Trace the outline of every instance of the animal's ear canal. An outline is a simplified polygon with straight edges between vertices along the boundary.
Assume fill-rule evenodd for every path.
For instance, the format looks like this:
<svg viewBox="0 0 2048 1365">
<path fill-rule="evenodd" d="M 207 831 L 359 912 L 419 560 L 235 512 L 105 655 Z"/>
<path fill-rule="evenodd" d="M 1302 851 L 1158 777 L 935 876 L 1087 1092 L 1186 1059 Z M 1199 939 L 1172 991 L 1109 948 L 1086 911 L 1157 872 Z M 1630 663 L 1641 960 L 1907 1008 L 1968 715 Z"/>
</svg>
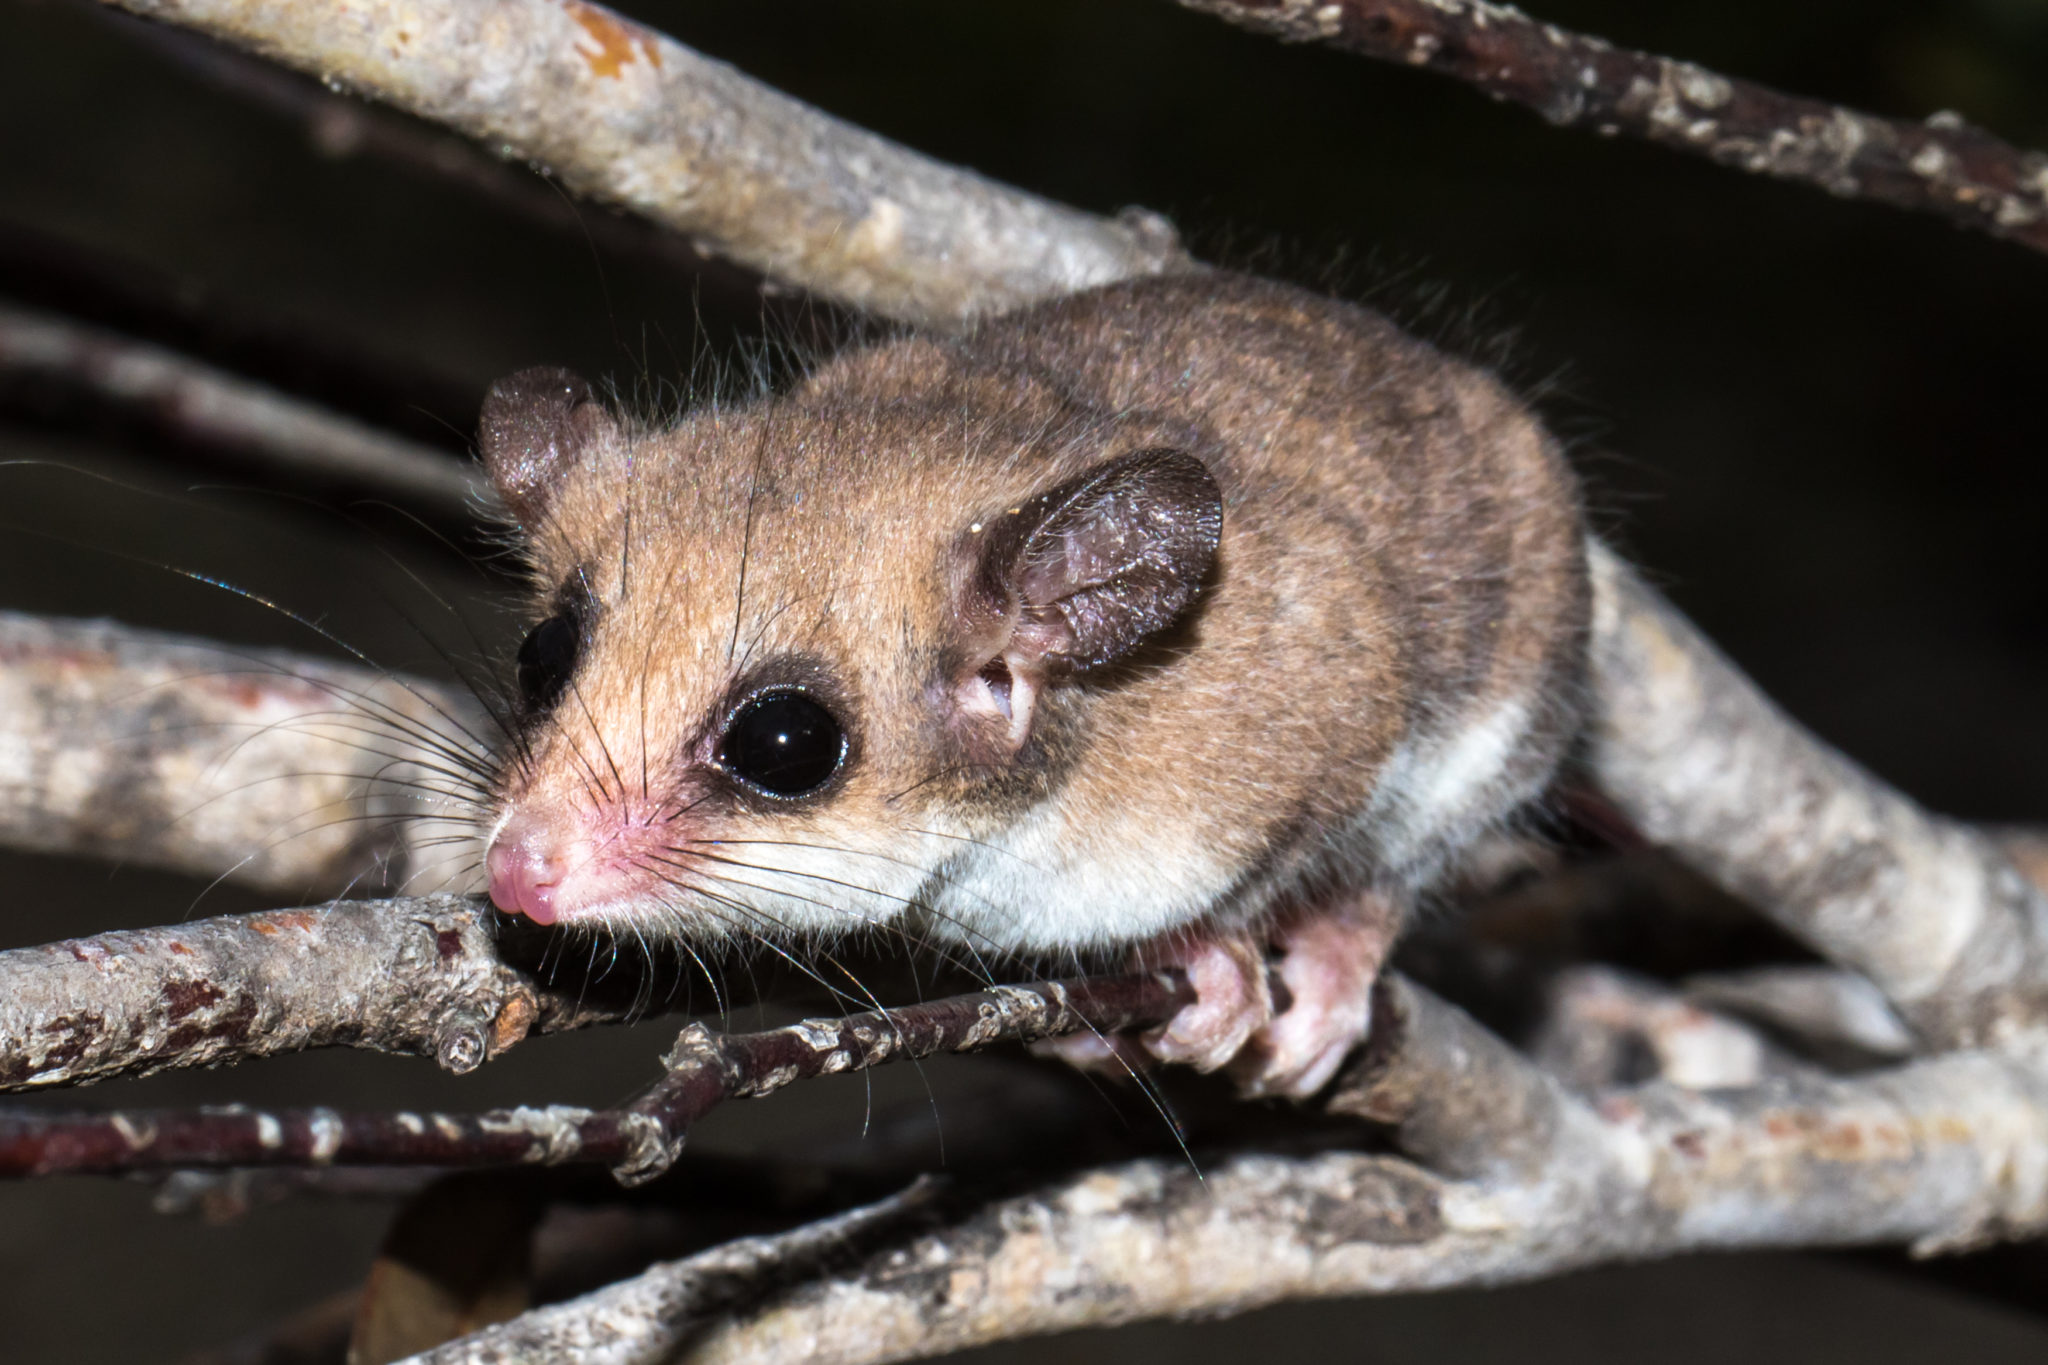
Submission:
<svg viewBox="0 0 2048 1365">
<path fill-rule="evenodd" d="M 1180 450 L 1161 448 L 1121 456 L 1041 494 L 999 518 L 984 545 L 981 586 L 1013 624 L 1002 655 L 1010 664 L 1044 676 L 1065 672 L 1085 673 L 1114 662 L 1178 621 L 1192 605 L 1213 564 L 1222 529 L 1222 495 L 1214 477 L 1202 462 Z"/>
<path fill-rule="evenodd" d="M 596 398 L 588 382 L 569 370 L 551 366 L 525 369 L 493 384 L 482 405 L 479 427 L 479 453 L 509 513 L 531 532 L 545 519 L 565 479 L 592 446 L 617 433 L 616 421 Z"/>
</svg>

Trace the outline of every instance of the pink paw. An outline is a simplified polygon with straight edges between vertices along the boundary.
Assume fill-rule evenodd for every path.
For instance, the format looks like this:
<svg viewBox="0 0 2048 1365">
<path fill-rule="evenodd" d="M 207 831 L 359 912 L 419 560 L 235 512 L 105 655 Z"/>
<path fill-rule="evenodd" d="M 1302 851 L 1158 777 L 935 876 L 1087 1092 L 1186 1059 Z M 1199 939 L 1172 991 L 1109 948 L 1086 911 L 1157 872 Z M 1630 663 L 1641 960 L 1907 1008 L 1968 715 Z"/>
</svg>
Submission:
<svg viewBox="0 0 2048 1365">
<path fill-rule="evenodd" d="M 1307 1098 L 1329 1082 L 1347 1055 L 1365 1038 L 1370 1026 L 1371 989 L 1390 946 L 1397 919 L 1392 906 L 1380 900 L 1363 898 L 1343 908 L 1299 913 L 1284 920 L 1272 936 L 1282 951 L 1277 970 L 1290 998 L 1286 1010 L 1275 1016 L 1261 941 L 1245 929 L 1205 935 L 1159 953 L 1144 954 L 1148 966 L 1179 965 L 1187 971 L 1198 998 L 1162 1028 L 1144 1037 L 1145 1046 L 1162 1060 L 1189 1063 L 1206 1072 L 1227 1067 L 1246 1095 Z"/>
<path fill-rule="evenodd" d="M 1144 1036 L 1145 1048 L 1162 1060 L 1189 1064 L 1204 1072 L 1219 1070 L 1240 1052 L 1250 1038 L 1273 1019 L 1273 1007 L 1262 946 L 1249 931 L 1239 930 L 1187 940 L 1160 953 L 1143 953 L 1147 966 L 1181 966 L 1198 994 L 1195 1003 L 1183 1007 L 1166 1025 Z"/>
<path fill-rule="evenodd" d="M 1247 1095 L 1308 1098 L 1329 1082 L 1350 1052 L 1366 1038 L 1371 1025 L 1371 991 L 1391 943 L 1391 924 L 1386 918 L 1325 913 L 1305 916 L 1284 927 L 1278 938 L 1283 953 L 1277 970 L 1291 998 L 1288 1008 L 1252 1039 L 1231 1065 L 1232 1074 Z"/>
</svg>

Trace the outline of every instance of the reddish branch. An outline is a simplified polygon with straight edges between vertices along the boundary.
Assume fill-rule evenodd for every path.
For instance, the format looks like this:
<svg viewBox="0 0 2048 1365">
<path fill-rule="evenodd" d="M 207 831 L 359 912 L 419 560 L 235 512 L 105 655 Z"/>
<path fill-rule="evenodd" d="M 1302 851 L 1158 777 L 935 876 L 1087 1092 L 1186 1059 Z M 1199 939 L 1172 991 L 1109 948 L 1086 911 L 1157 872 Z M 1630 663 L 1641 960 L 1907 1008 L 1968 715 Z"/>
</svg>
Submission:
<svg viewBox="0 0 2048 1365">
<path fill-rule="evenodd" d="M 1556 125 L 1638 137 L 1748 171 L 1815 186 L 1833 193 L 1931 213 L 2048 252 L 2048 156 L 2015 148 L 1947 111 L 1919 123 L 1877 116 L 1721 75 L 1690 63 L 1625 49 L 1533 19 L 1511 7 L 1474 0 L 1178 0 L 1185 6 L 1292 41 L 1317 42 L 1453 76 L 1494 98 L 1531 108 Z"/>
<path fill-rule="evenodd" d="M 455 1167 L 525 1164 L 601 1163 L 630 1184 L 655 1177 L 671 1166 L 691 1125 L 729 1098 L 764 1096 L 794 1081 L 1009 1042 L 1028 1042 L 1090 1028 L 1108 1034 L 1159 1023 L 1192 998 L 1184 981 L 1166 975 L 1088 978 L 994 989 L 889 1011 L 810 1021 L 753 1034 L 719 1035 L 696 1023 L 685 1029 L 667 1058 L 668 1073 L 635 1102 L 610 1110 L 523 1107 L 480 1114 L 345 1113 L 329 1109 L 259 1111 L 240 1107 L 80 1114 L 0 1113 L 0 1176 L 135 1172 L 192 1167 L 359 1164 Z M 268 1002 L 246 999 L 226 1016 L 237 1030 Z M 407 1036 L 398 1050 L 414 1050 L 422 1039 Z M 403 1014 L 389 1000 L 381 1010 Z"/>
</svg>

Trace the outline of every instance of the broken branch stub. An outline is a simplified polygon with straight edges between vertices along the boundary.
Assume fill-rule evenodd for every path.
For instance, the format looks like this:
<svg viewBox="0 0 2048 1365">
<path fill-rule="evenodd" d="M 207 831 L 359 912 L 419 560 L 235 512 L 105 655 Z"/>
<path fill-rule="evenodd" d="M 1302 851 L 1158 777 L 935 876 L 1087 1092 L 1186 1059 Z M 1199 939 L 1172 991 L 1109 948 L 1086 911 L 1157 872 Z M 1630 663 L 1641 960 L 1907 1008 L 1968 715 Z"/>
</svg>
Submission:
<svg viewBox="0 0 2048 1365">
<path fill-rule="evenodd" d="M 432 1057 L 455 1071 L 468 1070 L 520 1040 L 533 1028 L 573 1027 L 598 1015 L 546 990 L 498 959 L 487 911 L 467 897 L 435 896 L 401 901 L 337 902 L 322 906 L 215 918 L 0 952 L 0 1092 L 67 1085 L 337 1045 Z"/>
</svg>

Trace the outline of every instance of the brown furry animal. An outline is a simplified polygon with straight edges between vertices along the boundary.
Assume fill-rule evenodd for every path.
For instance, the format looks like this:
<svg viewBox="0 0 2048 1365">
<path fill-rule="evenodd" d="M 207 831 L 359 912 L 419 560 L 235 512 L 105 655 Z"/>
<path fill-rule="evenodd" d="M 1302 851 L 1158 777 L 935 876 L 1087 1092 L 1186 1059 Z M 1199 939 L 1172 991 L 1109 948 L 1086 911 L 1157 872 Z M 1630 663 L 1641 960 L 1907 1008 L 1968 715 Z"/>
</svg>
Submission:
<svg viewBox="0 0 2048 1365">
<path fill-rule="evenodd" d="M 739 935 L 795 944 L 878 925 L 985 953 L 1066 954 L 1112 948 L 1187 967 L 1201 998 L 1146 1042 L 1157 1054 L 1214 1068 L 1234 1059 L 1252 1089 L 1305 1095 L 1324 1083 L 1367 1026 L 1368 990 L 1413 895 L 1543 789 L 1572 733 L 1587 610 L 1583 533 L 1573 478 L 1537 420 L 1492 378 L 1419 344 L 1370 311 L 1252 278 L 1209 272 L 1109 286 L 990 322 L 963 339 L 913 337 L 842 354 L 778 399 L 700 411 L 670 431 L 632 431 L 563 371 L 526 371 L 492 389 L 481 448 L 504 499 L 527 533 L 543 599 L 520 657 L 522 732 L 504 767 L 489 858 L 492 896 L 505 911 L 695 944 Z M 1277 942 L 1293 1005 L 1274 1018 L 1262 958 Z"/>
</svg>

